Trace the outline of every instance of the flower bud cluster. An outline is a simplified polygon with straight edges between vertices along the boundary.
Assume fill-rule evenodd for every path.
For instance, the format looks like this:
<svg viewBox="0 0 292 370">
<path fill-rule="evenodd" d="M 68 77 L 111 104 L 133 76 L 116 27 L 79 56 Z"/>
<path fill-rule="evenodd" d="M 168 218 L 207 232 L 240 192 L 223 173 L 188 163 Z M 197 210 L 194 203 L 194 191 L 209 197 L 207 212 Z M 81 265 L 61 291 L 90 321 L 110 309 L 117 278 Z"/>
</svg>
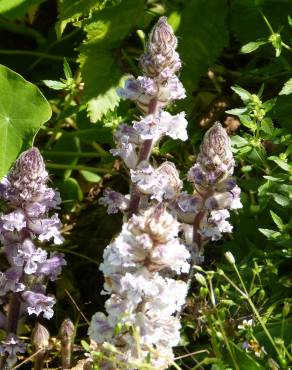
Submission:
<svg viewBox="0 0 292 370">
<path fill-rule="evenodd" d="M 139 121 L 135 121 L 132 126 L 122 124 L 116 132 L 115 137 L 117 144 L 117 149 L 111 150 L 112 154 L 120 156 L 124 161 L 128 168 L 135 169 L 141 160 L 148 159 L 152 149 L 159 141 L 163 136 L 168 136 L 174 139 L 187 140 L 187 134 L 186 129 L 187 123 L 184 112 L 182 112 L 176 115 L 172 115 L 162 109 L 172 102 L 176 100 L 185 98 L 185 91 L 181 83 L 175 73 L 180 69 L 181 65 L 180 59 L 178 54 L 175 50 L 177 46 L 177 40 L 170 26 L 168 25 L 166 17 L 161 17 L 151 32 L 145 53 L 141 58 L 140 62 L 144 75 L 137 78 L 132 78 L 126 81 L 124 88 L 118 89 L 118 94 L 123 98 L 133 100 L 145 115 Z M 145 142 L 148 142 L 147 153 L 145 153 Z"/>
<path fill-rule="evenodd" d="M 234 161 L 231 149 L 230 139 L 221 124 L 217 122 L 205 133 L 196 164 L 188 171 L 188 180 L 194 184 L 195 191 L 193 196 L 182 194 L 177 200 L 175 206 L 179 216 L 179 219 L 195 228 L 194 233 L 196 234 L 193 241 L 197 246 L 200 250 L 209 240 L 217 240 L 221 238 L 223 233 L 232 231 L 232 226 L 227 219 L 231 216 L 228 210 L 241 208 L 242 206 L 240 199 L 240 189 L 236 184 L 236 180 L 232 177 L 234 169 Z M 185 231 L 189 228 L 185 226 Z"/>
<path fill-rule="evenodd" d="M 38 149 L 34 148 L 23 153 L 15 163 L 12 169 L 0 184 L 0 199 L 4 201 L 6 211 L 0 214 L 0 239 L 3 252 L 9 265 L 6 271 L 0 272 L 0 295 L 4 304 L 11 294 L 16 294 L 21 306 L 21 312 L 25 312 L 29 315 L 38 315 L 42 314 L 44 318 L 49 319 L 53 316 L 53 307 L 56 299 L 50 295 L 46 295 L 46 289 L 45 285 L 48 280 L 52 281 L 56 280 L 62 266 L 66 264 L 62 254 L 53 252 L 49 255 L 45 250 L 39 247 L 39 242 L 51 241 L 55 244 L 60 244 L 64 241 L 60 233 L 61 224 L 57 214 L 49 216 L 49 212 L 57 207 L 60 202 L 59 194 L 47 186 L 48 174 L 45 169 L 42 157 Z M 16 335 L 17 325 L 7 322 L 7 330 L 13 330 Z M 7 344 L 1 350 L 6 350 Z"/>
<path fill-rule="evenodd" d="M 163 206 L 159 205 L 148 209 L 137 216 L 133 215 L 128 222 L 124 224 L 121 232 L 107 247 L 104 252 L 104 260 L 100 267 L 105 276 L 104 293 L 111 295 L 105 304 L 107 315 L 98 311 L 93 317 L 89 330 L 90 338 L 101 345 L 106 341 L 119 349 L 119 354 L 115 355 L 116 361 L 121 362 L 127 369 L 142 368 L 142 364 L 150 360 L 151 365 L 156 369 L 166 369 L 173 359 L 172 347 L 178 344 L 180 323 L 174 315 L 184 303 L 188 285 L 183 281 L 172 278 L 173 274 L 187 273 L 190 267 L 187 260 L 190 256 L 188 251 L 178 238 L 179 224 L 175 219 Z M 111 369 L 110 364 L 106 361 L 101 365 L 101 369 Z"/>
</svg>

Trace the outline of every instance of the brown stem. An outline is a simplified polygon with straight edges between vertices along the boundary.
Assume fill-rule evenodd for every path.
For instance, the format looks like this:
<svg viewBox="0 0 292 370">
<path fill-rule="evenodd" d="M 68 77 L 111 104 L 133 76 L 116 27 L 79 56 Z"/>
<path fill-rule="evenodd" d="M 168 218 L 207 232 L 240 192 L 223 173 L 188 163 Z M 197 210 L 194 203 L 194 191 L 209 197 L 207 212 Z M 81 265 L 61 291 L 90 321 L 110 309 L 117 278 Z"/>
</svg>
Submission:
<svg viewBox="0 0 292 370">
<path fill-rule="evenodd" d="M 19 316 L 20 314 L 20 308 L 21 304 L 20 293 L 12 293 L 9 304 L 8 318 L 7 325 L 7 335 L 11 333 L 17 334 Z"/>
<path fill-rule="evenodd" d="M 140 202 L 141 196 L 140 192 L 134 184 L 132 184 L 131 191 L 130 202 L 128 215 L 129 219 L 133 214 L 137 214 L 139 209 Z M 153 145 L 153 141 L 152 139 L 148 139 L 143 142 L 140 149 L 138 162 L 137 166 L 144 160 L 149 160 L 149 158 L 151 154 Z M 147 114 L 154 114 L 157 110 L 157 106 L 158 102 L 157 98 L 155 98 L 150 101 Z"/>
</svg>

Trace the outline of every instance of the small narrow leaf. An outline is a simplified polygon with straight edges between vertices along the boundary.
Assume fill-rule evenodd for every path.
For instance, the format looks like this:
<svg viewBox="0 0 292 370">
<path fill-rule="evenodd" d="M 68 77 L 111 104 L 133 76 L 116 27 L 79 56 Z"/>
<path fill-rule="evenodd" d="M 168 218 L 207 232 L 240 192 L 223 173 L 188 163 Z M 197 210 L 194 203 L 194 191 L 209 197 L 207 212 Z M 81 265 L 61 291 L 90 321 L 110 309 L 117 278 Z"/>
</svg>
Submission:
<svg viewBox="0 0 292 370">
<path fill-rule="evenodd" d="M 268 159 L 274 162 L 281 168 L 286 171 L 290 171 L 290 167 L 288 163 L 278 157 L 274 156 L 270 156 L 269 158 L 268 156 Z"/>
<path fill-rule="evenodd" d="M 95 173 L 92 172 L 87 170 L 81 170 L 80 172 L 86 181 L 94 183 L 97 183 L 101 181 L 101 177 Z"/>
<path fill-rule="evenodd" d="M 284 225 L 284 224 L 281 218 L 275 213 L 271 210 L 270 209 L 270 213 L 273 220 L 276 225 L 279 229 L 280 230 L 282 230 Z"/>
<path fill-rule="evenodd" d="M 273 230 L 269 229 L 259 228 L 258 230 L 269 239 L 274 239 L 281 235 L 278 231 Z"/>
<path fill-rule="evenodd" d="M 246 44 L 241 47 L 240 52 L 244 54 L 249 53 L 250 53 L 256 50 L 262 45 L 267 43 L 269 41 L 263 40 L 257 40 L 259 41 L 251 42 L 250 42 Z"/>
<path fill-rule="evenodd" d="M 43 83 L 48 87 L 55 90 L 62 90 L 66 88 L 66 84 L 63 83 L 59 81 L 49 80 L 43 80 Z"/>
<path fill-rule="evenodd" d="M 64 74 L 67 80 L 71 79 L 72 77 L 72 72 L 69 64 L 66 59 L 65 57 L 64 60 L 63 66 Z"/>
<path fill-rule="evenodd" d="M 288 95 L 292 93 L 292 79 L 291 77 L 288 81 L 287 80 L 279 93 L 279 95 Z"/>
<path fill-rule="evenodd" d="M 270 135 L 274 134 L 273 133 L 274 128 L 272 120 L 268 117 L 266 117 L 262 120 L 261 125 L 261 130 Z"/>
<path fill-rule="evenodd" d="M 235 85 L 237 86 L 232 86 L 231 88 L 236 94 L 240 96 L 240 97 L 244 103 L 248 103 L 252 98 L 252 94 L 248 92 L 248 91 L 244 89 L 239 86 Z"/>
</svg>

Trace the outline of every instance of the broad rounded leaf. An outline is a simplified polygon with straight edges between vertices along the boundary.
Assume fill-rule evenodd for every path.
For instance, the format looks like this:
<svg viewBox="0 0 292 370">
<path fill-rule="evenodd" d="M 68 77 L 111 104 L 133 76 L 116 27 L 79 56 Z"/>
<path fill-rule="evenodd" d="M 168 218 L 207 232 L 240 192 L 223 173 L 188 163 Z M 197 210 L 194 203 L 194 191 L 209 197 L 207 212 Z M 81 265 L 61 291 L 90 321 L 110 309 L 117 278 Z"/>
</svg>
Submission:
<svg viewBox="0 0 292 370">
<path fill-rule="evenodd" d="M 0 100 L 0 179 L 6 174 L 12 164 L 17 158 L 21 151 L 31 148 L 34 137 L 41 126 L 45 122 L 51 117 L 51 109 L 49 104 L 45 98 L 36 86 L 26 81 L 23 77 L 4 66 L 0 64 L 0 89 L 1 93 Z"/>
</svg>

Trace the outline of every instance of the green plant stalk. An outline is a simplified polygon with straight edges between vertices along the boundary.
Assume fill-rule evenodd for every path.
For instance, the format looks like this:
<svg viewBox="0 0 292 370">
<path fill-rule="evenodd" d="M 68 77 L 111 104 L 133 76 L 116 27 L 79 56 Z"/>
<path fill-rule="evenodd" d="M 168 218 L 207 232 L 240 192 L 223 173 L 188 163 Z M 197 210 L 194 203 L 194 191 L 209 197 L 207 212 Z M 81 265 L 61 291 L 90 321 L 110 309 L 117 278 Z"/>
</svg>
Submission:
<svg viewBox="0 0 292 370">
<path fill-rule="evenodd" d="M 77 157 L 91 158 L 102 157 L 109 156 L 109 155 L 106 151 L 104 155 L 104 153 L 92 152 L 80 152 L 60 151 L 48 150 L 44 150 L 40 152 L 45 155 L 56 156 L 60 156 L 74 157 L 79 156 Z"/>
<path fill-rule="evenodd" d="M 273 339 L 265 324 L 260 315 L 258 311 L 252 301 L 247 291 L 244 283 L 240 273 L 236 265 L 235 264 L 233 265 L 241 284 L 243 288 L 245 293 L 244 296 L 248 302 L 258 320 L 262 327 L 265 332 L 265 333 L 275 350 L 279 358 L 281 358 L 281 354 L 279 352 L 278 348 Z"/>
<path fill-rule="evenodd" d="M 16 50 L 0 49 L 0 54 L 9 55 L 24 55 L 29 56 L 42 57 L 42 58 L 54 60 L 63 62 L 64 58 L 64 56 L 60 56 L 49 54 L 44 53 L 35 51 L 21 50 Z M 76 58 L 67 57 L 66 58 L 67 60 L 73 62 L 77 61 L 74 59 Z"/>
<path fill-rule="evenodd" d="M 47 168 L 58 169 L 63 169 L 82 170 L 86 170 L 98 173 L 113 173 L 113 171 L 109 170 L 104 168 L 87 166 L 81 165 L 68 165 L 64 164 L 54 163 L 47 162 L 46 165 Z"/>
</svg>

